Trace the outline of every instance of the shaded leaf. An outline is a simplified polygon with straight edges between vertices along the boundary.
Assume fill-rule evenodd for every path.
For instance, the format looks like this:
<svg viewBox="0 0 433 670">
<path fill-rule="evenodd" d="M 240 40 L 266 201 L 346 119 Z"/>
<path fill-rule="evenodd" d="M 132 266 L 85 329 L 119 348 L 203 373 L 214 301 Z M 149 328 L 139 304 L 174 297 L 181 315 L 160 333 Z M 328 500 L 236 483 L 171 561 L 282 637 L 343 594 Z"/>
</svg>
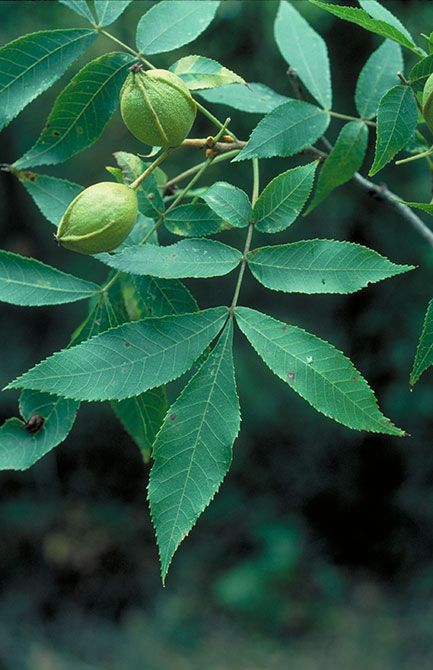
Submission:
<svg viewBox="0 0 433 670">
<path fill-rule="evenodd" d="M 277 156 L 285 157 L 294 155 L 314 143 L 327 129 L 330 118 L 328 113 L 315 106 L 300 100 L 292 100 L 277 107 L 258 123 L 251 135 L 247 144 L 233 160 L 233 162 L 254 158 L 263 158 Z"/>
<path fill-rule="evenodd" d="M 231 226 L 238 228 L 246 227 L 250 221 L 252 213 L 252 207 L 249 199 L 245 192 L 229 183 L 225 182 L 215 182 L 201 197 L 213 211 L 226 221 Z"/>
<path fill-rule="evenodd" d="M 147 276 L 132 276 L 125 279 L 123 286 L 123 290 L 126 307 L 131 319 L 136 320 L 151 316 L 155 317 L 196 312 L 198 308 L 197 302 L 188 289 L 179 280 L 169 279 L 163 279 Z"/>
<path fill-rule="evenodd" d="M 385 94 L 380 103 L 377 118 L 377 131 L 374 162 L 369 172 L 370 177 L 374 175 L 390 162 L 397 152 L 404 148 L 411 138 L 417 125 L 418 112 L 414 94 L 410 87 L 402 85 L 397 85 Z"/>
<path fill-rule="evenodd" d="M 139 51 L 146 55 L 161 53 L 171 51 L 192 41 L 206 29 L 213 19 L 220 1 L 208 0 L 162 0 L 148 10 L 140 20 L 137 27 L 136 43 Z"/>
<path fill-rule="evenodd" d="M 227 308 L 219 307 L 192 314 L 153 318 L 125 324 L 107 331 L 81 344 L 56 353 L 40 363 L 10 384 L 7 388 L 27 388 L 46 391 L 81 400 L 122 400 L 173 380 L 188 370 L 221 329 L 227 316 Z"/>
<path fill-rule="evenodd" d="M 292 4 L 282 0 L 280 3 L 274 26 L 274 34 L 277 45 L 282 56 L 291 67 L 295 69 L 296 74 L 313 97 L 326 109 L 330 109 L 332 105 L 332 92 L 329 59 L 327 47 L 325 41 L 308 23 Z"/>
<path fill-rule="evenodd" d="M 47 453 L 63 441 L 67 436 L 72 428 L 79 405 L 78 402 L 68 399 L 63 399 L 39 392 L 25 391 L 20 397 L 20 411 L 24 421 L 16 418 L 8 419 L 0 428 L 0 470 L 25 470 L 29 468 Z M 43 425 L 35 434 L 31 434 L 25 430 L 25 422 L 35 415 L 40 415 L 44 420 Z"/>
<path fill-rule="evenodd" d="M 94 30 L 55 30 L 43 31 L 23 36 L 0 48 L 0 130 L 21 112 L 26 106 L 58 80 L 75 60 L 93 43 L 97 36 Z"/>
<path fill-rule="evenodd" d="M 164 223 L 167 229 L 174 234 L 185 237 L 197 237 L 211 235 L 225 230 L 230 227 L 222 218 L 205 204 L 200 203 L 177 206 L 168 212 L 164 219 Z"/>
<path fill-rule="evenodd" d="M 426 81 L 433 72 L 433 54 L 432 54 L 418 61 L 412 68 L 409 75 L 409 79 L 410 83 L 415 89 L 419 91 L 423 89 Z"/>
<path fill-rule="evenodd" d="M 237 83 L 245 85 L 244 79 L 219 63 L 212 59 L 196 55 L 192 55 L 180 59 L 168 69 L 182 79 L 190 90 L 210 89 L 230 84 Z"/>
<path fill-rule="evenodd" d="M 295 326 L 288 325 L 269 316 L 248 308 L 241 307 L 236 309 L 236 315 L 239 326 L 258 354 L 273 372 L 318 411 L 352 429 L 402 436 L 404 432 L 395 426 L 380 412 L 375 396 L 365 380 L 349 360 L 329 343 Z"/>
<path fill-rule="evenodd" d="M 247 113 L 267 114 L 280 105 L 290 100 L 290 98 L 277 93 L 262 83 L 250 82 L 247 86 L 239 84 L 231 84 L 207 91 L 200 91 L 200 97 L 204 98 L 207 102 L 225 105 Z"/>
<path fill-rule="evenodd" d="M 200 515 L 209 504 L 218 490 L 230 466 L 232 458 L 232 446 L 240 428 L 240 412 L 235 381 L 232 350 L 233 327 L 230 319 L 214 349 L 168 411 L 165 420 L 156 440 L 153 453 L 155 461 L 151 472 L 149 484 L 149 501 L 160 553 L 162 577 L 164 581 L 175 551 L 194 525 Z"/>
<path fill-rule="evenodd" d="M 84 187 L 75 183 L 62 179 L 46 175 L 37 174 L 32 172 L 24 171 L 18 173 L 19 179 L 30 195 L 41 212 L 51 224 L 58 226 L 68 206 L 72 201 L 84 188 Z"/>
<path fill-rule="evenodd" d="M 433 203 L 421 203 L 413 202 L 401 201 L 402 203 L 403 204 L 407 206 L 412 208 L 419 209 L 432 216 L 433 216 Z"/>
<path fill-rule="evenodd" d="M 107 26 L 114 22 L 125 10 L 131 2 L 131 0 L 94 0 L 94 5 L 98 20 L 98 25 L 103 26 Z"/>
<path fill-rule="evenodd" d="M 158 187 L 155 173 L 151 173 L 141 184 L 136 191 L 138 200 L 139 211 L 145 216 L 153 218 L 158 218 L 164 211 L 164 203 Z M 137 155 L 122 151 L 113 153 L 117 163 L 121 169 L 124 177 L 124 183 L 129 184 L 139 177 L 149 166 L 150 164 L 142 161 Z"/>
<path fill-rule="evenodd" d="M 37 306 L 67 303 L 91 297 L 101 289 L 98 285 L 73 276 L 63 272 L 34 259 L 21 256 L 4 250 L 0 250 L 0 301 L 23 306 Z"/>
<path fill-rule="evenodd" d="M 315 193 L 311 203 L 304 215 L 309 213 L 333 191 L 337 187 L 349 181 L 362 165 L 364 160 L 368 142 L 368 129 L 365 124 L 355 121 L 351 121 L 342 128 L 334 146 L 329 155 L 325 160 L 321 168 Z"/>
<path fill-rule="evenodd" d="M 355 95 L 355 101 L 357 110 L 361 117 L 365 119 L 370 119 L 376 116 L 379 105 L 381 99 L 388 90 L 400 82 L 396 72 L 403 71 L 403 60 L 401 48 L 399 45 L 389 40 L 385 40 L 369 57 L 361 71 L 357 81 Z"/>
<path fill-rule="evenodd" d="M 127 432 L 140 449 L 144 461 L 148 462 L 150 458 L 153 443 L 167 411 L 167 399 L 164 387 L 151 389 L 135 397 L 129 398 L 119 401 L 112 401 L 112 407 L 115 414 L 124 427 Z"/>
<path fill-rule="evenodd" d="M 261 193 L 255 205 L 253 212 L 253 217 L 258 231 L 272 233 L 279 232 L 285 229 L 294 222 L 299 215 L 311 191 L 317 164 L 317 160 L 309 164 L 290 169 L 274 178 Z"/>
<path fill-rule="evenodd" d="M 422 375 L 433 363 L 433 301 L 431 301 L 428 306 L 426 313 L 422 331 L 418 344 L 412 371 L 410 377 L 410 384 L 415 385 Z"/>
<path fill-rule="evenodd" d="M 79 15 L 93 23 L 94 19 L 87 3 L 86 0 L 59 0 L 59 2 L 67 7 Z"/>
<path fill-rule="evenodd" d="M 319 239 L 302 241 L 289 244 L 258 248 L 250 251 L 247 257 L 250 270 L 259 282 L 271 289 L 286 292 L 295 292 L 308 294 L 323 293 L 353 293 L 368 285 L 406 272 L 415 267 L 395 264 L 376 252 L 363 246 L 348 242 Z"/>
<path fill-rule="evenodd" d="M 62 162 L 91 145 L 99 138 L 117 106 L 119 93 L 127 73 L 127 69 L 133 59 L 131 55 L 121 52 L 113 52 L 102 56 L 90 62 L 77 74 L 60 94 L 56 100 L 48 118 L 47 123 L 35 145 L 19 159 L 15 162 L 14 167 L 21 169 L 39 165 L 55 164 Z"/>
<path fill-rule="evenodd" d="M 221 276 L 229 273 L 240 263 L 242 255 L 238 250 L 216 241 L 205 239 L 186 239 L 171 245 L 162 247 L 154 247 L 145 245 L 128 248 L 116 254 L 101 254 L 97 257 L 111 267 L 126 273 L 141 275 L 148 275 L 163 278 L 193 278 Z"/>
</svg>

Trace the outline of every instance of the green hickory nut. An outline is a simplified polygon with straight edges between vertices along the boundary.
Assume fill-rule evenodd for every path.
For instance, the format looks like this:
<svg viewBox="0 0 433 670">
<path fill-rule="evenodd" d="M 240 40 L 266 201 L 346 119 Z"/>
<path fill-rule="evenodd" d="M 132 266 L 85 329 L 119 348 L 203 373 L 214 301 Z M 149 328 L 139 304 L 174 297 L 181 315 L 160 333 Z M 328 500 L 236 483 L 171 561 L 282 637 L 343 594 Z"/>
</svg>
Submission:
<svg viewBox="0 0 433 670">
<path fill-rule="evenodd" d="M 136 192 L 128 186 L 114 182 L 101 182 L 88 187 L 77 196 L 68 206 L 59 225 L 56 238 L 61 245 L 70 250 L 87 255 L 111 251 L 120 245 L 127 237 L 135 224 L 138 210 Z"/>
<path fill-rule="evenodd" d="M 128 129 L 137 139 L 151 146 L 168 147 L 174 147 L 180 145 L 190 131 L 196 116 L 196 104 L 184 82 L 176 75 L 167 70 L 159 69 L 143 71 L 141 65 L 137 64 L 132 66 L 120 94 L 120 109 L 123 120 Z"/>
<path fill-rule="evenodd" d="M 433 74 L 431 74 L 427 80 L 424 87 L 423 92 L 422 107 L 422 111 L 425 122 L 431 132 L 433 133 Z"/>
</svg>

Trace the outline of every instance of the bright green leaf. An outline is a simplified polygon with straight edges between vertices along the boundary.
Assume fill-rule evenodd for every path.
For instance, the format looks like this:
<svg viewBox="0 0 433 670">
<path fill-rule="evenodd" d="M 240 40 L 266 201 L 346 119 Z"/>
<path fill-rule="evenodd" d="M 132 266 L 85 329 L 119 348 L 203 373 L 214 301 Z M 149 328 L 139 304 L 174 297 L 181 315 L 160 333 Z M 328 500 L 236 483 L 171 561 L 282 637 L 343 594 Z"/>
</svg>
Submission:
<svg viewBox="0 0 433 670">
<path fill-rule="evenodd" d="M 317 167 L 317 161 L 305 165 L 290 169 L 274 178 L 261 193 L 254 207 L 253 216 L 258 231 L 271 233 L 280 232 L 293 223 L 299 215 L 312 189 L 315 171 Z"/>
<path fill-rule="evenodd" d="M 168 246 L 158 247 L 146 245 L 131 247 L 116 254 L 101 254 L 97 257 L 111 267 L 126 273 L 141 275 L 148 275 L 163 278 L 200 278 L 220 276 L 230 273 L 240 262 L 243 256 L 238 250 L 217 241 L 205 239 L 186 239 Z"/>
<path fill-rule="evenodd" d="M 177 206 L 168 212 L 164 219 L 164 223 L 167 229 L 174 234 L 185 237 L 197 237 L 215 234 L 227 229 L 230 227 L 223 219 L 205 204 L 200 203 Z"/>
<path fill-rule="evenodd" d="M 404 432 L 395 426 L 380 411 L 375 397 L 367 383 L 348 358 L 329 343 L 295 326 L 288 325 L 269 316 L 248 308 L 240 307 L 236 311 L 238 325 L 259 355 L 271 370 L 318 411 L 352 429 L 402 436 Z"/>
<path fill-rule="evenodd" d="M 411 35 L 398 18 L 395 17 L 388 9 L 383 6 L 376 0 L 358 0 L 359 4 L 363 10 L 367 12 L 372 18 L 384 21 L 390 25 L 393 26 L 402 33 L 413 43 L 413 39 Z"/>
<path fill-rule="evenodd" d="M 412 371 L 410 377 L 410 384 L 415 385 L 422 375 L 433 363 L 433 301 L 431 301 L 428 306 L 420 339 L 418 345 Z"/>
<path fill-rule="evenodd" d="M 95 284 L 78 278 L 63 272 L 34 259 L 21 256 L 4 250 L 0 250 L 0 301 L 23 306 L 35 306 L 59 304 L 72 302 L 83 299 L 90 298 L 101 289 Z"/>
<path fill-rule="evenodd" d="M 94 0 L 94 5 L 98 19 L 98 25 L 103 26 L 107 26 L 114 22 L 125 10 L 131 2 L 131 0 Z"/>
<path fill-rule="evenodd" d="M 368 175 L 372 176 L 382 169 L 386 164 L 390 162 L 397 152 L 404 148 L 411 138 L 417 126 L 418 112 L 414 93 L 410 87 L 402 85 L 397 85 L 385 94 L 380 103 L 377 118 L 377 131 L 374 162 Z"/>
<path fill-rule="evenodd" d="M 237 83 L 241 84 L 245 86 L 245 82 L 243 78 L 226 68 L 216 61 L 211 59 L 196 55 L 192 55 L 180 59 L 168 69 L 174 73 L 182 79 L 190 90 L 210 89 L 230 84 Z"/>
<path fill-rule="evenodd" d="M 238 228 L 246 227 L 251 219 L 252 211 L 250 200 L 244 191 L 226 182 L 216 182 L 203 194 L 202 198 L 213 211 L 226 221 L 229 225 Z"/>
<path fill-rule="evenodd" d="M 330 109 L 332 105 L 332 93 L 330 69 L 327 46 L 323 39 L 308 23 L 292 4 L 282 0 L 280 3 L 274 26 L 274 34 L 276 42 L 281 54 L 288 64 L 295 70 L 296 74 L 313 97 L 326 109 Z"/>
<path fill-rule="evenodd" d="M 0 130 L 6 126 L 26 106 L 58 80 L 69 67 L 92 43 L 96 38 L 96 32 L 87 30 L 55 30 L 43 31 L 23 36 L 0 48 Z"/>
<path fill-rule="evenodd" d="M 200 96 L 208 102 L 218 104 L 222 104 L 247 113 L 266 114 L 272 111 L 281 104 L 288 102 L 291 99 L 277 93 L 264 84 L 252 82 L 246 86 L 241 84 L 232 84 L 219 87 L 219 88 L 207 91 L 200 91 Z"/>
<path fill-rule="evenodd" d="M 149 9 L 140 20 L 137 27 L 136 43 L 139 51 L 146 55 L 161 53 L 171 51 L 192 41 L 205 30 L 212 21 L 219 5 L 219 1 L 209 0 L 163 0 Z"/>
<path fill-rule="evenodd" d="M 363 246 L 349 242 L 318 239 L 297 242 L 289 244 L 258 248 L 250 251 L 247 257 L 250 270 L 259 282 L 272 290 L 310 294 L 323 293 L 341 293 L 346 294 L 355 292 L 370 284 L 404 273 L 415 268 L 411 266 L 395 264 L 376 252 Z"/>
<path fill-rule="evenodd" d="M 433 216 L 433 203 L 425 203 L 411 202 L 401 201 L 402 203 L 403 204 L 409 207 L 419 209 L 432 216 Z"/>
<path fill-rule="evenodd" d="M 168 411 L 164 422 L 155 442 L 153 454 L 155 461 L 151 472 L 149 484 L 149 500 L 152 519 L 156 532 L 160 555 L 162 576 L 164 582 L 171 561 L 176 550 L 216 494 L 230 466 L 232 458 L 232 446 L 240 428 L 240 412 L 235 380 L 232 349 L 233 329 L 230 319 L 214 349 Z"/>
<path fill-rule="evenodd" d="M 24 171 L 18 173 L 19 179 L 30 195 L 41 212 L 51 224 L 58 226 L 70 202 L 85 188 L 75 183 L 62 179 L 46 175 L 37 174 L 32 172 Z"/>
<path fill-rule="evenodd" d="M 355 95 L 355 101 L 357 110 L 361 117 L 365 119 L 370 119 L 376 116 L 379 104 L 381 99 L 387 91 L 400 82 L 396 73 L 403 70 L 403 60 L 401 47 L 392 41 L 386 40 L 370 56 L 361 71 L 357 81 Z"/>
<path fill-rule="evenodd" d="M 46 391 L 80 400 L 122 400 L 172 381 L 188 370 L 221 329 L 227 316 L 227 308 L 221 307 L 204 310 L 198 313 L 146 319 L 113 328 L 81 344 L 56 353 L 40 363 L 10 384 L 7 388 L 27 388 Z"/>
<path fill-rule="evenodd" d="M 412 39 L 407 37 L 403 32 L 394 26 L 383 20 L 372 18 L 363 9 L 359 9 L 347 6 L 343 6 L 319 0 L 310 0 L 311 3 L 321 8 L 342 19 L 353 23 L 371 32 L 392 40 L 404 46 L 419 55 L 424 55 L 423 50 L 416 47 Z"/>
<path fill-rule="evenodd" d="M 364 160 L 368 142 L 368 129 L 365 124 L 355 121 L 351 121 L 342 128 L 334 146 L 329 155 L 325 160 L 321 168 L 315 193 L 311 203 L 305 214 L 309 213 L 333 191 L 337 187 L 349 181 L 361 166 Z"/>
<path fill-rule="evenodd" d="M 21 169 L 39 165 L 55 164 L 62 162 L 91 145 L 99 138 L 117 106 L 119 92 L 127 74 L 128 67 L 133 59 L 131 55 L 121 52 L 112 52 L 104 55 L 88 63 L 71 81 L 58 97 L 48 118 L 47 123 L 35 145 L 25 154 L 15 162 L 14 167 Z"/>
<path fill-rule="evenodd" d="M 76 401 L 56 397 L 31 391 L 25 391 L 20 397 L 20 411 L 24 422 L 16 418 L 8 419 L 0 428 L 0 470 L 25 470 L 29 468 L 66 438 L 72 428 L 79 405 Z M 44 420 L 43 425 L 35 434 L 31 434 L 25 430 L 25 422 L 35 415 L 40 415 Z"/>
<path fill-rule="evenodd" d="M 252 132 L 247 144 L 232 162 L 255 158 L 263 158 L 277 156 L 287 157 L 296 154 L 312 144 L 327 130 L 330 118 L 328 113 L 315 106 L 300 100 L 292 100 L 279 106 L 261 120 Z"/>
</svg>

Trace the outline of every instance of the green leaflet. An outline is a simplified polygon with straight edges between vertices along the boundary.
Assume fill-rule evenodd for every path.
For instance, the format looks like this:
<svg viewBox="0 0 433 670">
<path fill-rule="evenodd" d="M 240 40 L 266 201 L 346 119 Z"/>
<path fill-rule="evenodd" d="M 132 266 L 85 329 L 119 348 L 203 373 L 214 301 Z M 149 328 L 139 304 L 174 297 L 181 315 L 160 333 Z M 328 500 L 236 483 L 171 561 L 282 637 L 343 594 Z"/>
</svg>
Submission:
<svg viewBox="0 0 433 670">
<path fill-rule="evenodd" d="M 169 231 L 173 234 L 184 237 L 195 237 L 206 236 L 218 233 L 231 227 L 224 220 L 205 204 L 201 203 L 180 205 L 169 211 L 164 218 L 164 224 Z"/>
<path fill-rule="evenodd" d="M 136 191 L 138 200 L 139 211 L 145 216 L 152 218 L 159 218 L 164 211 L 164 205 L 162 197 L 158 188 L 155 173 L 152 173 L 144 180 Z M 119 167 L 121 168 L 124 179 L 124 183 L 129 184 L 139 177 L 150 164 L 142 161 L 139 157 L 134 154 L 122 151 L 118 151 L 113 154 Z"/>
<path fill-rule="evenodd" d="M 31 102 L 59 79 L 68 68 L 93 42 L 97 35 L 93 30 L 55 30 L 43 31 L 23 36 L 0 48 L 0 131 L 14 118 Z"/>
<path fill-rule="evenodd" d="M 412 371 L 410 377 L 410 385 L 415 385 L 422 375 L 433 363 L 433 301 L 431 301 L 428 306 L 426 313 L 422 331 L 418 344 Z"/>
<path fill-rule="evenodd" d="M 90 62 L 77 74 L 60 94 L 56 100 L 48 118 L 47 123 L 35 145 L 14 163 L 14 168 L 22 169 L 38 165 L 50 165 L 62 162 L 91 145 L 99 138 L 117 106 L 119 92 L 127 73 L 127 69 L 133 59 L 131 55 L 121 52 L 113 52 L 102 56 Z"/>
<path fill-rule="evenodd" d="M 240 412 L 235 381 L 232 350 L 233 327 L 231 318 L 213 350 L 168 411 L 164 422 L 155 442 L 153 454 L 155 460 L 150 476 L 148 496 L 160 554 L 162 578 L 164 582 L 175 551 L 194 525 L 200 515 L 209 504 L 218 490 L 230 466 L 232 458 L 232 446 L 240 428 Z"/>
<path fill-rule="evenodd" d="M 115 414 L 124 427 L 127 432 L 139 448 L 144 460 L 146 463 L 150 460 L 152 447 L 153 443 L 167 411 L 167 399 L 164 387 L 151 389 L 135 397 L 128 398 L 121 401 L 112 401 L 112 407 Z"/>
<path fill-rule="evenodd" d="M 196 55 L 191 55 L 180 59 L 168 69 L 182 79 L 190 90 L 210 89 L 230 84 L 237 83 L 245 85 L 244 79 L 219 63 L 212 59 Z"/>
<path fill-rule="evenodd" d="M 294 222 L 299 215 L 311 191 L 317 164 L 317 160 L 309 164 L 290 169 L 274 178 L 261 193 L 255 205 L 253 212 L 253 217 L 258 231 L 272 233 L 279 232 L 285 229 Z"/>
<path fill-rule="evenodd" d="M 247 144 L 233 160 L 233 162 L 254 158 L 263 158 L 277 156 L 287 157 L 296 154 L 312 144 L 327 130 L 330 118 L 328 113 L 315 106 L 300 100 L 292 100 L 277 107 L 259 122 L 252 132 Z"/>
<path fill-rule="evenodd" d="M 100 289 L 98 285 L 70 275 L 34 259 L 20 256 L 0 249 L 0 301 L 23 306 L 35 306 L 61 304 L 89 298 L 98 293 Z"/>
<path fill-rule="evenodd" d="M 24 422 L 16 418 L 8 419 L 0 428 L 0 470 L 26 470 L 34 464 L 48 452 L 62 442 L 70 432 L 78 409 L 79 403 L 75 401 L 56 397 L 31 391 L 25 391 L 20 397 L 20 411 Z M 43 426 L 33 435 L 26 431 L 23 423 L 36 414 L 44 418 Z"/>
<path fill-rule="evenodd" d="M 156 317 L 165 316 L 171 314 L 179 314 L 190 313 L 198 311 L 198 306 L 196 300 L 182 282 L 172 279 L 164 279 L 148 276 L 133 276 L 124 276 L 123 281 L 123 292 L 126 308 L 131 319 L 136 320 L 151 316 Z"/>
<path fill-rule="evenodd" d="M 288 325 L 269 316 L 245 307 L 240 307 L 235 310 L 238 325 L 259 355 L 271 370 L 318 411 L 352 429 L 403 436 L 405 432 L 395 426 L 380 412 L 375 396 L 365 380 L 353 365 L 349 359 L 327 342 L 297 327 Z"/>
<path fill-rule="evenodd" d="M 400 82 L 396 73 L 403 70 L 403 60 L 401 47 L 392 41 L 386 40 L 369 57 L 361 71 L 357 81 L 355 95 L 355 101 L 357 110 L 361 117 L 365 119 L 370 119 L 376 116 L 380 101 L 386 92 Z"/>
<path fill-rule="evenodd" d="M 332 105 L 332 91 L 328 51 L 325 41 L 309 24 L 295 8 L 295 6 L 283 0 L 280 3 L 274 26 L 274 34 L 276 42 L 281 54 L 288 64 L 295 70 L 297 75 L 310 93 L 325 109 L 330 109 Z"/>
<path fill-rule="evenodd" d="M 208 102 L 225 105 L 247 113 L 266 114 L 272 111 L 280 105 L 291 99 L 277 93 L 262 83 L 251 82 L 246 85 L 238 84 L 232 84 L 219 87 L 219 88 L 207 91 L 200 91 L 200 96 Z"/>
<path fill-rule="evenodd" d="M 390 162 L 397 152 L 404 148 L 411 138 L 417 126 L 418 112 L 414 94 L 409 86 L 397 85 L 385 94 L 381 100 L 378 111 L 377 120 L 375 155 L 374 162 L 369 172 L 370 177 L 374 175 Z"/>
<path fill-rule="evenodd" d="M 146 245 L 131 247 L 114 254 L 99 254 L 98 258 L 111 267 L 126 273 L 141 275 L 148 275 L 163 278 L 202 278 L 226 275 L 239 265 L 242 255 L 238 250 L 217 241 L 205 239 L 185 239 L 172 245 L 161 247 L 154 247 Z"/>
<path fill-rule="evenodd" d="M 93 24 L 94 19 L 91 13 L 86 0 L 59 0 L 59 2 L 67 7 Z"/>
<path fill-rule="evenodd" d="M 422 90 L 427 79 L 433 72 L 433 54 L 432 54 L 418 61 L 412 68 L 409 75 L 409 80 L 411 85 L 418 91 Z"/>
<path fill-rule="evenodd" d="M 334 146 L 329 155 L 325 160 L 320 171 L 316 189 L 313 199 L 304 215 L 309 214 L 321 202 L 337 187 L 349 181 L 362 165 L 364 160 L 368 142 L 368 129 L 365 124 L 355 121 L 351 121 L 342 128 Z"/>
<path fill-rule="evenodd" d="M 415 268 L 412 266 L 396 265 L 376 252 L 363 246 L 349 242 L 318 239 L 260 248 L 252 250 L 247 257 L 249 268 L 258 281 L 272 290 L 310 294 L 322 293 L 353 293 L 368 285 L 406 272 Z"/>
<path fill-rule="evenodd" d="M 131 0 L 94 0 L 94 5 L 96 12 L 99 26 L 107 26 L 114 22 L 125 10 L 131 2 Z"/>
<path fill-rule="evenodd" d="M 49 392 L 79 400 L 122 400 L 173 380 L 188 370 L 221 329 L 227 316 L 227 308 L 220 307 L 202 311 L 198 313 L 146 319 L 121 325 L 78 345 L 54 354 L 11 383 L 8 388 L 28 388 Z"/>
<path fill-rule="evenodd" d="M 58 226 L 63 215 L 71 201 L 85 188 L 75 183 L 62 179 L 46 175 L 37 174 L 32 172 L 24 171 L 18 173 L 19 179 L 30 195 L 41 212 L 51 224 Z"/>
<path fill-rule="evenodd" d="M 372 18 L 384 21 L 390 25 L 393 26 L 402 33 L 413 43 L 413 38 L 409 32 L 399 20 L 389 10 L 384 7 L 376 0 L 358 0 L 359 4 L 363 10 L 367 12 Z"/>
<path fill-rule="evenodd" d="M 313 4 L 344 20 L 354 23 L 367 30 L 374 33 L 390 39 L 409 49 L 418 55 L 424 55 L 423 50 L 417 47 L 411 38 L 409 38 L 394 25 L 390 25 L 388 21 L 386 21 L 370 17 L 367 12 L 361 9 L 324 2 L 320 0 L 308 0 Z"/>
<path fill-rule="evenodd" d="M 162 0 L 148 10 L 140 20 L 137 27 L 136 42 L 139 51 L 146 55 L 161 53 L 171 51 L 192 41 L 205 30 L 212 21 L 219 6 L 219 1 L 209 0 Z"/>
<path fill-rule="evenodd" d="M 246 227 L 251 219 L 252 211 L 250 200 L 244 191 L 226 182 L 216 182 L 207 189 L 202 198 L 213 211 L 227 222 L 231 226 L 238 228 Z"/>
</svg>

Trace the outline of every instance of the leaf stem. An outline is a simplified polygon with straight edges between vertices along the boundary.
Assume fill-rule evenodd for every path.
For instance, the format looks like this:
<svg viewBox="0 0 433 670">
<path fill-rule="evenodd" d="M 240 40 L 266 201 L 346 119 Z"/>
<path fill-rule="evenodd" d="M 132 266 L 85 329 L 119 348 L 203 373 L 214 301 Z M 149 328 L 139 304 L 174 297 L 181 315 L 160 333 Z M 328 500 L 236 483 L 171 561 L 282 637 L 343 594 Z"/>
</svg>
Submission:
<svg viewBox="0 0 433 670">
<path fill-rule="evenodd" d="M 208 161 L 204 161 L 188 169 L 169 180 L 164 184 L 164 189 L 168 188 L 199 171 L 203 165 L 205 165 Z M 235 150 L 218 155 L 213 159 L 213 163 L 217 163 L 228 160 L 235 156 L 239 153 L 240 149 L 235 149 Z"/>
<path fill-rule="evenodd" d="M 425 151 L 397 161 L 395 161 L 395 165 L 399 165 L 411 162 L 420 159 L 425 158 L 432 154 L 433 152 L 433 147 L 430 147 L 429 149 Z"/>
<path fill-rule="evenodd" d="M 174 147 L 169 147 L 158 156 L 140 176 L 130 184 L 130 188 L 137 189 L 146 178 L 169 156 L 172 151 L 173 151 Z"/>
<path fill-rule="evenodd" d="M 354 121 L 362 122 L 372 127 L 376 127 L 376 123 L 362 118 L 336 112 L 328 110 L 328 113 L 332 116 L 343 120 Z"/>
<path fill-rule="evenodd" d="M 241 264 L 235 289 L 231 305 L 229 309 L 230 318 L 233 318 L 236 306 L 238 301 L 247 263 L 247 255 L 250 249 L 251 245 L 254 228 L 254 222 L 250 221 L 245 242 Z M 252 159 L 253 175 L 252 204 L 254 206 L 257 200 L 259 193 L 259 167 L 258 158 Z"/>
</svg>

